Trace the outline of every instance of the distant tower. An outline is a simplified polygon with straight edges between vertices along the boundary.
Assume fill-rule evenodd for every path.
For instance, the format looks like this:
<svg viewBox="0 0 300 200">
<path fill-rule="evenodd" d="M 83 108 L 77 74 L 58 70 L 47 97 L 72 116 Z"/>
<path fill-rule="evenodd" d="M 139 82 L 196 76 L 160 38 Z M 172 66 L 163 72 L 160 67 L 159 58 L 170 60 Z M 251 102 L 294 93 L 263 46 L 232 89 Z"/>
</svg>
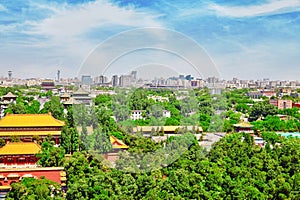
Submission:
<svg viewBox="0 0 300 200">
<path fill-rule="evenodd" d="M 12 71 L 8 71 L 8 76 L 9 80 L 12 80 Z"/>
<path fill-rule="evenodd" d="M 60 70 L 58 70 L 57 73 L 57 81 L 60 81 Z"/>
<path fill-rule="evenodd" d="M 118 75 L 114 75 L 112 78 L 112 83 L 113 87 L 117 87 L 119 84 L 119 80 Z"/>
<path fill-rule="evenodd" d="M 136 82 L 137 78 L 137 71 L 132 71 L 131 73 L 132 81 L 135 82 Z"/>
</svg>

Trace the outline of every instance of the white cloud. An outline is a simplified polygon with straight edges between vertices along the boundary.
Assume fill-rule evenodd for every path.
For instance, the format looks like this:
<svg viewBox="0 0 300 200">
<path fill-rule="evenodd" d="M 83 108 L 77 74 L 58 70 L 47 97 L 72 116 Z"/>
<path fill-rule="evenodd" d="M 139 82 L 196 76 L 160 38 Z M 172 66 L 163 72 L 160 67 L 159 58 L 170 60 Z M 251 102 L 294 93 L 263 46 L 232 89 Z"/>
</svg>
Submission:
<svg viewBox="0 0 300 200">
<path fill-rule="evenodd" d="M 6 44 L 3 48 L 11 52 L 18 51 L 28 51 L 32 52 L 25 61 L 23 60 L 15 64 L 15 66 L 22 66 L 26 61 L 27 65 L 47 66 L 51 67 L 56 66 L 58 62 L 63 62 L 65 68 L 73 69 L 69 76 L 75 76 L 76 71 L 87 54 L 100 42 L 107 38 L 111 34 L 116 34 L 120 29 L 115 28 L 127 29 L 148 26 L 155 27 L 162 27 L 161 23 L 157 21 L 158 16 L 147 12 L 139 11 L 133 7 L 123 8 L 117 6 L 105 0 L 97 0 L 99 1 L 76 5 L 60 4 L 45 4 L 31 3 L 30 6 L 41 12 L 49 12 L 48 18 L 36 21 L 26 21 L 19 24 L 15 24 L 11 26 L 4 25 L 0 27 L 1 30 L 7 33 L 18 33 L 24 41 L 16 43 L 13 47 Z M 16 54 L 12 53 L 11 55 L 6 54 L 6 60 L 8 60 Z M 92 38 L 88 35 L 92 33 Z"/>
<path fill-rule="evenodd" d="M 214 11 L 218 14 L 223 16 L 236 17 L 246 17 L 259 16 L 271 14 L 281 13 L 285 13 L 293 11 L 299 11 L 300 9 L 300 1 L 298 0 L 272 0 L 265 4 L 260 5 L 246 6 L 222 6 L 215 4 L 210 5 L 209 8 Z"/>
<path fill-rule="evenodd" d="M 156 16 L 151 16 L 147 13 L 139 12 L 133 9 L 125 8 L 121 8 L 108 2 L 104 0 L 99 0 L 97 1 L 71 7 L 67 5 L 62 6 L 59 10 L 51 8 L 56 13 L 52 16 L 35 25 L 32 33 L 41 34 L 56 38 L 63 38 L 67 37 L 78 36 L 85 33 L 94 28 L 110 25 L 127 26 L 136 27 L 153 26 L 158 27 L 162 25 L 156 21 Z"/>
</svg>

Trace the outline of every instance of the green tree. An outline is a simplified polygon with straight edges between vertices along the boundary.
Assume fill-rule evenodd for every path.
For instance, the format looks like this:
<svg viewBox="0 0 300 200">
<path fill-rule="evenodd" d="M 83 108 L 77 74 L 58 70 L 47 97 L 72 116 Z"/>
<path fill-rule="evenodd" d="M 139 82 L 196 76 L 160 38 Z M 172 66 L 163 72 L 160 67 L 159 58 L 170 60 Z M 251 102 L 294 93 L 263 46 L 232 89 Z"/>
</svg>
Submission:
<svg viewBox="0 0 300 200">
<path fill-rule="evenodd" d="M 267 117 L 269 115 L 274 115 L 278 113 L 278 109 L 273 105 L 266 101 L 262 101 L 264 102 L 261 102 L 254 104 L 251 110 L 249 118 L 249 121 L 254 121 L 261 117 Z"/>
<path fill-rule="evenodd" d="M 55 147 L 49 142 L 47 141 L 42 143 L 42 147 L 41 152 L 36 155 L 39 159 L 37 163 L 37 164 L 42 166 L 45 167 L 55 167 L 62 166 L 64 155 L 64 150 L 59 147 Z"/>
<path fill-rule="evenodd" d="M 57 183 L 53 181 L 47 179 L 43 177 L 40 178 L 42 179 L 27 178 L 23 178 L 21 182 L 15 183 L 12 184 L 12 188 L 10 192 L 7 195 L 6 199 L 11 200 L 16 199 L 20 200 L 37 199 L 35 200 L 42 199 L 51 199 L 58 200 L 63 199 L 62 194 L 61 186 Z"/>
<path fill-rule="evenodd" d="M 63 119 L 63 112 L 64 108 L 60 101 L 60 98 L 56 96 L 52 96 L 49 102 L 47 102 L 44 104 L 44 108 L 39 112 L 44 113 L 48 113 L 50 112 L 53 117 L 57 119 Z"/>
<path fill-rule="evenodd" d="M 107 153 L 111 151 L 112 147 L 109 136 L 108 129 L 107 127 L 102 127 L 104 128 L 96 129 L 95 129 L 93 134 L 92 137 L 92 147 L 93 151 L 97 152 L 98 153 Z"/>
<path fill-rule="evenodd" d="M 4 139 L 2 138 L 0 138 L 0 148 L 4 146 L 5 146 L 6 143 Z"/>
</svg>

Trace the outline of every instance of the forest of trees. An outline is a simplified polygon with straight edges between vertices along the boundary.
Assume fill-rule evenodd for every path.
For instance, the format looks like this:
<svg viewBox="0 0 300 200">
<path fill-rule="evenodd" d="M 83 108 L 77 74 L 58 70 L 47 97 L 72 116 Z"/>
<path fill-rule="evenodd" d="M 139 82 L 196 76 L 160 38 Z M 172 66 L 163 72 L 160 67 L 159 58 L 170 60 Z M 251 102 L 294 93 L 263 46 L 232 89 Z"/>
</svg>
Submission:
<svg viewBox="0 0 300 200">
<path fill-rule="evenodd" d="M 255 145 L 251 136 L 247 134 L 240 134 L 234 133 L 226 136 L 216 143 L 209 153 L 204 150 L 195 142 L 188 148 L 180 158 L 166 167 L 144 173 L 131 173 L 107 167 L 103 164 L 103 160 L 94 158 L 89 154 L 82 152 L 75 152 L 70 159 L 63 162 L 68 178 L 68 189 L 66 195 L 66 199 L 158 199 L 299 199 L 300 183 L 300 139 L 279 139 L 280 143 L 275 144 L 271 138 L 266 148 L 261 148 Z M 40 199 L 36 198 L 50 193 L 48 187 L 42 180 L 37 184 L 41 185 L 41 189 L 33 188 L 31 184 L 21 182 L 14 184 L 9 197 L 17 199 Z"/>
</svg>

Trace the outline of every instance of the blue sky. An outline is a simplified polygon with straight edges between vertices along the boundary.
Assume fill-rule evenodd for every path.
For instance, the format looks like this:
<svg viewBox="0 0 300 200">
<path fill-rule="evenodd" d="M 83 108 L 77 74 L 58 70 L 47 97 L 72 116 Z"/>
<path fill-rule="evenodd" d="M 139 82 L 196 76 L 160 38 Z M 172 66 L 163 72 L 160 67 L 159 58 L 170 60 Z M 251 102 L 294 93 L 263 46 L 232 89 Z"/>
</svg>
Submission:
<svg viewBox="0 0 300 200">
<path fill-rule="evenodd" d="M 267 77 L 274 79 L 288 79 L 297 80 L 300 76 L 300 0 L 263 0 L 243 1 L 233 0 L 229 1 L 221 0 L 129 0 L 125 1 L 121 0 L 110 1 L 106 0 L 91 1 L 85 0 L 31 0 L 27 1 L 19 0 L 0 0 L 0 65 L 1 69 L 0 76 L 6 76 L 8 70 L 13 70 L 15 77 L 37 77 L 54 78 L 56 72 L 59 68 L 63 77 L 72 77 L 76 76 L 83 62 L 97 45 L 116 34 L 138 28 L 149 27 L 157 27 L 179 32 L 196 41 L 207 53 L 217 67 L 221 76 L 226 79 L 237 77 L 244 79 L 259 79 Z M 122 65 L 129 70 L 137 63 L 130 63 L 128 58 Z M 194 73 L 182 64 L 182 68 L 177 72 L 186 74 Z M 117 67 L 110 73 L 118 73 Z M 168 57 L 157 57 L 167 61 Z M 177 65 L 170 61 L 169 65 Z M 148 63 L 138 63 L 147 66 Z M 163 65 L 169 64 L 163 61 Z M 109 52 L 115 49 L 108 49 Z"/>
</svg>

